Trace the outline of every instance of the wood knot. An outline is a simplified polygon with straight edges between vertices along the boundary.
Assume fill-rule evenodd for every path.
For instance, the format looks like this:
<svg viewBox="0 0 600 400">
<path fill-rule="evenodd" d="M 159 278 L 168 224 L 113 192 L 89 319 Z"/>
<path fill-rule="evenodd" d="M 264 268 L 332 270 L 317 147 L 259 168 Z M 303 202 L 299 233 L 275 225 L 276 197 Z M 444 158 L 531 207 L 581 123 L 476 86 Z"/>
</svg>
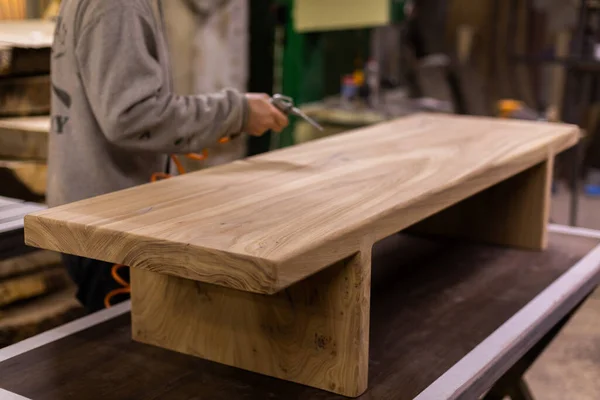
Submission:
<svg viewBox="0 0 600 400">
<path fill-rule="evenodd" d="M 331 336 L 320 335 L 320 334 L 315 333 L 315 344 L 318 349 L 324 349 L 330 344 L 332 340 Z"/>
</svg>

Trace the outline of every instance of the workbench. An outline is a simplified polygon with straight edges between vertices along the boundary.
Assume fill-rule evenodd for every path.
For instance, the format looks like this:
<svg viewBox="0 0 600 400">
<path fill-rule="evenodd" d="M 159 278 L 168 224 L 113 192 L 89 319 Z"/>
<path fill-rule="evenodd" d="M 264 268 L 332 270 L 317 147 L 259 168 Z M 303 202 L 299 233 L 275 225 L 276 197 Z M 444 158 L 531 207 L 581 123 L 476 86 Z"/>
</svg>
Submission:
<svg viewBox="0 0 600 400">
<path fill-rule="evenodd" d="M 499 390 L 495 383 L 504 382 L 504 386 L 522 385 L 519 375 L 507 384 L 505 378 L 513 376 L 515 369 L 531 363 L 532 358 L 600 282 L 600 232 L 559 226 L 550 226 L 548 249 L 542 253 L 452 240 L 402 235 L 394 235 L 376 244 L 373 254 L 369 388 L 359 399 L 416 399 L 421 400 L 474 399 L 491 389 Z M 0 397 L 10 399 L 169 399 L 344 399 L 338 395 L 131 341 L 130 303 L 126 302 L 45 333 L 0 351 Z"/>
</svg>

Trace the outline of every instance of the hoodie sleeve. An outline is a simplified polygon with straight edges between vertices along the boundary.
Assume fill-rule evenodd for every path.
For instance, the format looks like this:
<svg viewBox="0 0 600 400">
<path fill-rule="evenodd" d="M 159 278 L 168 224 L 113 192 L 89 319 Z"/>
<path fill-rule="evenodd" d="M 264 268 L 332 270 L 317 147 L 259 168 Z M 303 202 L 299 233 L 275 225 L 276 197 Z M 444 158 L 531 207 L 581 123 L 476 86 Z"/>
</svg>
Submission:
<svg viewBox="0 0 600 400">
<path fill-rule="evenodd" d="M 106 11 L 83 29 L 77 40 L 76 55 L 82 84 L 98 124 L 109 141 L 120 147 L 147 151 L 180 153 L 196 152 L 213 145 L 221 138 L 242 131 L 247 113 L 247 104 L 244 95 L 232 89 L 209 95 L 179 96 L 167 91 L 164 71 L 157 57 L 155 29 L 152 22 L 143 17 L 134 7 L 124 7 Z"/>
</svg>

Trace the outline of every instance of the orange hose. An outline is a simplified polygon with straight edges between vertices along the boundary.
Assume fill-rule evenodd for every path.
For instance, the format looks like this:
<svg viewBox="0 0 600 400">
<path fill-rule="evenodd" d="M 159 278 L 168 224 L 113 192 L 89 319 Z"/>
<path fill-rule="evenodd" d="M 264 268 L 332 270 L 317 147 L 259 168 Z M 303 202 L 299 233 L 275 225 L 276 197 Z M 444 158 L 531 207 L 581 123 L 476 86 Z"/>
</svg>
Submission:
<svg viewBox="0 0 600 400">
<path fill-rule="evenodd" d="M 111 269 L 111 275 L 114 280 L 123 287 L 115 289 L 111 291 L 105 296 L 104 300 L 104 304 L 105 308 L 111 308 L 111 302 L 112 298 L 120 294 L 127 294 L 131 293 L 130 284 L 118 275 L 118 270 L 122 268 L 127 268 L 125 265 L 115 264 Z"/>
<path fill-rule="evenodd" d="M 208 159 L 208 150 L 206 149 L 205 148 L 201 154 L 193 153 L 186 154 L 186 157 L 193 160 L 200 161 L 204 161 L 207 157 Z"/>
</svg>

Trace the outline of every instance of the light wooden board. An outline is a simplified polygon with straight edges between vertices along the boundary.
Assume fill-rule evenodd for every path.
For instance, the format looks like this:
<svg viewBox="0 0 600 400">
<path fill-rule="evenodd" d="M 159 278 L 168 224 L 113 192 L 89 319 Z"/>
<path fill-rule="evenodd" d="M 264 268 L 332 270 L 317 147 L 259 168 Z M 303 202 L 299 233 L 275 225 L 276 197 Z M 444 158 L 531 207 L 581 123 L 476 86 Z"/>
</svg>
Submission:
<svg viewBox="0 0 600 400">
<path fill-rule="evenodd" d="M 0 21 L 0 45 L 5 46 L 25 48 L 37 48 L 52 47 L 55 25 L 54 21 L 38 20 L 23 20 L 21 21 Z"/>
<path fill-rule="evenodd" d="M 0 157 L 43 160 L 47 159 L 48 135 L 50 128 L 50 116 L 39 116 L 37 117 L 28 117 L 0 119 Z"/>
<path fill-rule="evenodd" d="M 132 270 L 132 287 L 141 289 L 133 290 L 132 307 L 132 329 L 134 339 L 240 368 L 354 397 L 363 393 L 367 387 L 368 368 L 371 253 L 368 249 L 274 296 L 254 294 L 136 269 Z M 194 307 L 182 307 L 182 304 L 194 304 Z"/>
<path fill-rule="evenodd" d="M 3 0 L 0 3 L 0 20 L 18 20 L 26 18 L 26 0 Z"/>
<path fill-rule="evenodd" d="M 578 141 L 579 129 L 571 125 L 439 115 L 417 115 L 278 151 L 226 165 L 32 214 L 26 217 L 26 243 L 32 246 L 99 259 L 186 278 L 259 293 L 275 293 L 359 251 L 363 247 L 403 229 L 466 198 L 547 160 Z"/>
</svg>

